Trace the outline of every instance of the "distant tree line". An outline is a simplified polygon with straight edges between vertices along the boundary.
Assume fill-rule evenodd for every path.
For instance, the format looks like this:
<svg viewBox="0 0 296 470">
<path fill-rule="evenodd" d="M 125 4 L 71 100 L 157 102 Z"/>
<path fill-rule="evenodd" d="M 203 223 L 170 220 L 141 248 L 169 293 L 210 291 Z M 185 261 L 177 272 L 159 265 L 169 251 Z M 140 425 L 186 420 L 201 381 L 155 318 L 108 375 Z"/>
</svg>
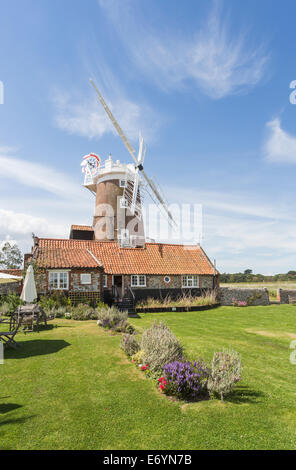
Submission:
<svg viewBox="0 0 296 470">
<path fill-rule="evenodd" d="M 296 281 L 296 270 L 289 271 L 285 274 L 266 275 L 258 274 L 253 274 L 252 269 L 247 269 L 243 272 L 235 273 L 229 274 L 231 273 L 224 273 L 220 274 L 220 283 L 226 283 L 259 282 L 265 282 L 288 281 Z"/>
</svg>

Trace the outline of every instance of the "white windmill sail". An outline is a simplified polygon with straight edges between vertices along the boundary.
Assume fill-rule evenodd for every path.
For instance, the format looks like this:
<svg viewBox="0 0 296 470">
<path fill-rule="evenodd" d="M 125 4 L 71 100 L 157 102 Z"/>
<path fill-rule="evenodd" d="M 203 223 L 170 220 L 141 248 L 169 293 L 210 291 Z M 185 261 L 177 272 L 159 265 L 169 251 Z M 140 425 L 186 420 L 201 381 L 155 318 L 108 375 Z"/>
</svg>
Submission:
<svg viewBox="0 0 296 470">
<path fill-rule="evenodd" d="M 126 190 L 125 195 L 129 209 L 135 213 L 139 191 L 139 172 L 146 182 L 146 186 L 148 190 L 149 195 L 152 196 L 153 201 L 158 205 L 167 218 L 170 224 L 175 224 L 173 217 L 167 206 L 167 205 L 155 184 L 144 171 L 143 167 L 143 163 L 146 151 L 143 139 L 141 135 L 140 136 L 138 159 L 135 155 L 135 151 L 130 143 L 108 107 L 93 80 L 89 79 L 98 96 L 99 100 L 114 126 L 136 164 L 135 173 L 133 180 L 130 177 L 129 181 L 133 181 L 131 185 L 133 189 Z M 129 177 L 127 174 L 127 180 Z"/>
</svg>

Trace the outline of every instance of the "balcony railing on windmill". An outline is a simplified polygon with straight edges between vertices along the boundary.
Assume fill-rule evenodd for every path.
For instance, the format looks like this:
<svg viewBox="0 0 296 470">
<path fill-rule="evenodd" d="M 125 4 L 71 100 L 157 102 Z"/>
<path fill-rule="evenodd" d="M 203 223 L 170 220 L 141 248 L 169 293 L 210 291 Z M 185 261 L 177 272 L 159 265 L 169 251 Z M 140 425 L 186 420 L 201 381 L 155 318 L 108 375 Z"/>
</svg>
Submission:
<svg viewBox="0 0 296 470">
<path fill-rule="evenodd" d="M 90 171 L 90 170 L 87 166 L 86 168 L 84 180 L 84 185 L 88 185 L 93 184 L 95 178 L 99 175 L 100 171 L 105 169 L 105 162 L 99 164 L 101 165 L 94 171 Z"/>
</svg>

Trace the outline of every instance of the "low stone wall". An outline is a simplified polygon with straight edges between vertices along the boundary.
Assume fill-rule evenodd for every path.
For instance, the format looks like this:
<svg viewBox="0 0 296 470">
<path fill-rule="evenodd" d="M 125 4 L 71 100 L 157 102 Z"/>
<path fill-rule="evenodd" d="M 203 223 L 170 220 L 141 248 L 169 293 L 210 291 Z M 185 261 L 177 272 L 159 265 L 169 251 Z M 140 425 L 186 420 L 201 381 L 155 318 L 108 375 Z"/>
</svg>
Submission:
<svg viewBox="0 0 296 470">
<path fill-rule="evenodd" d="M 5 295 L 9 293 L 9 292 L 14 293 L 19 293 L 20 289 L 20 282 L 11 282 L 7 283 L 0 283 L 0 295 Z"/>
<path fill-rule="evenodd" d="M 233 305 L 233 298 L 237 301 L 243 301 L 247 302 L 251 305 L 269 305 L 269 296 L 267 288 L 260 288 L 256 289 L 252 288 L 246 288 L 220 287 L 218 291 L 218 299 L 221 305 L 230 306 L 228 305 Z"/>
<path fill-rule="evenodd" d="M 281 304 L 288 304 L 289 302 L 289 296 L 295 298 L 296 298 L 296 289 L 292 289 L 288 290 L 279 288 L 277 291 L 277 297 Z"/>
</svg>

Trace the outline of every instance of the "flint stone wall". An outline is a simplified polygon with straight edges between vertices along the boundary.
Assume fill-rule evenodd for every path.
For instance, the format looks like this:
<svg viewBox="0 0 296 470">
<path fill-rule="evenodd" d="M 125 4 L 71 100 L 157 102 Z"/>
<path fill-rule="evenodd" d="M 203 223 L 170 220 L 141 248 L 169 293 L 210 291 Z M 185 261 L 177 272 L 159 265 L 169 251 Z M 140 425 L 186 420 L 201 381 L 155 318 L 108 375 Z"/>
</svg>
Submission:
<svg viewBox="0 0 296 470">
<path fill-rule="evenodd" d="M 280 303 L 284 304 L 288 304 L 289 302 L 289 296 L 293 298 L 296 298 L 296 289 L 292 289 L 288 290 L 279 288 L 277 291 L 277 296 Z"/>
<path fill-rule="evenodd" d="M 256 306 L 259 305 L 269 305 L 269 296 L 267 288 L 256 288 L 258 289 L 250 288 L 244 288 L 238 287 L 240 288 L 226 287 L 219 287 L 219 301 L 221 305 L 229 306 L 233 304 L 233 299 L 240 301 L 251 302 L 251 304 Z"/>
<path fill-rule="evenodd" d="M 21 282 L 10 282 L 8 283 L 1 283 L 0 286 L 0 295 L 5 295 L 9 293 L 9 292 L 14 293 L 19 293 L 20 287 Z"/>
</svg>

